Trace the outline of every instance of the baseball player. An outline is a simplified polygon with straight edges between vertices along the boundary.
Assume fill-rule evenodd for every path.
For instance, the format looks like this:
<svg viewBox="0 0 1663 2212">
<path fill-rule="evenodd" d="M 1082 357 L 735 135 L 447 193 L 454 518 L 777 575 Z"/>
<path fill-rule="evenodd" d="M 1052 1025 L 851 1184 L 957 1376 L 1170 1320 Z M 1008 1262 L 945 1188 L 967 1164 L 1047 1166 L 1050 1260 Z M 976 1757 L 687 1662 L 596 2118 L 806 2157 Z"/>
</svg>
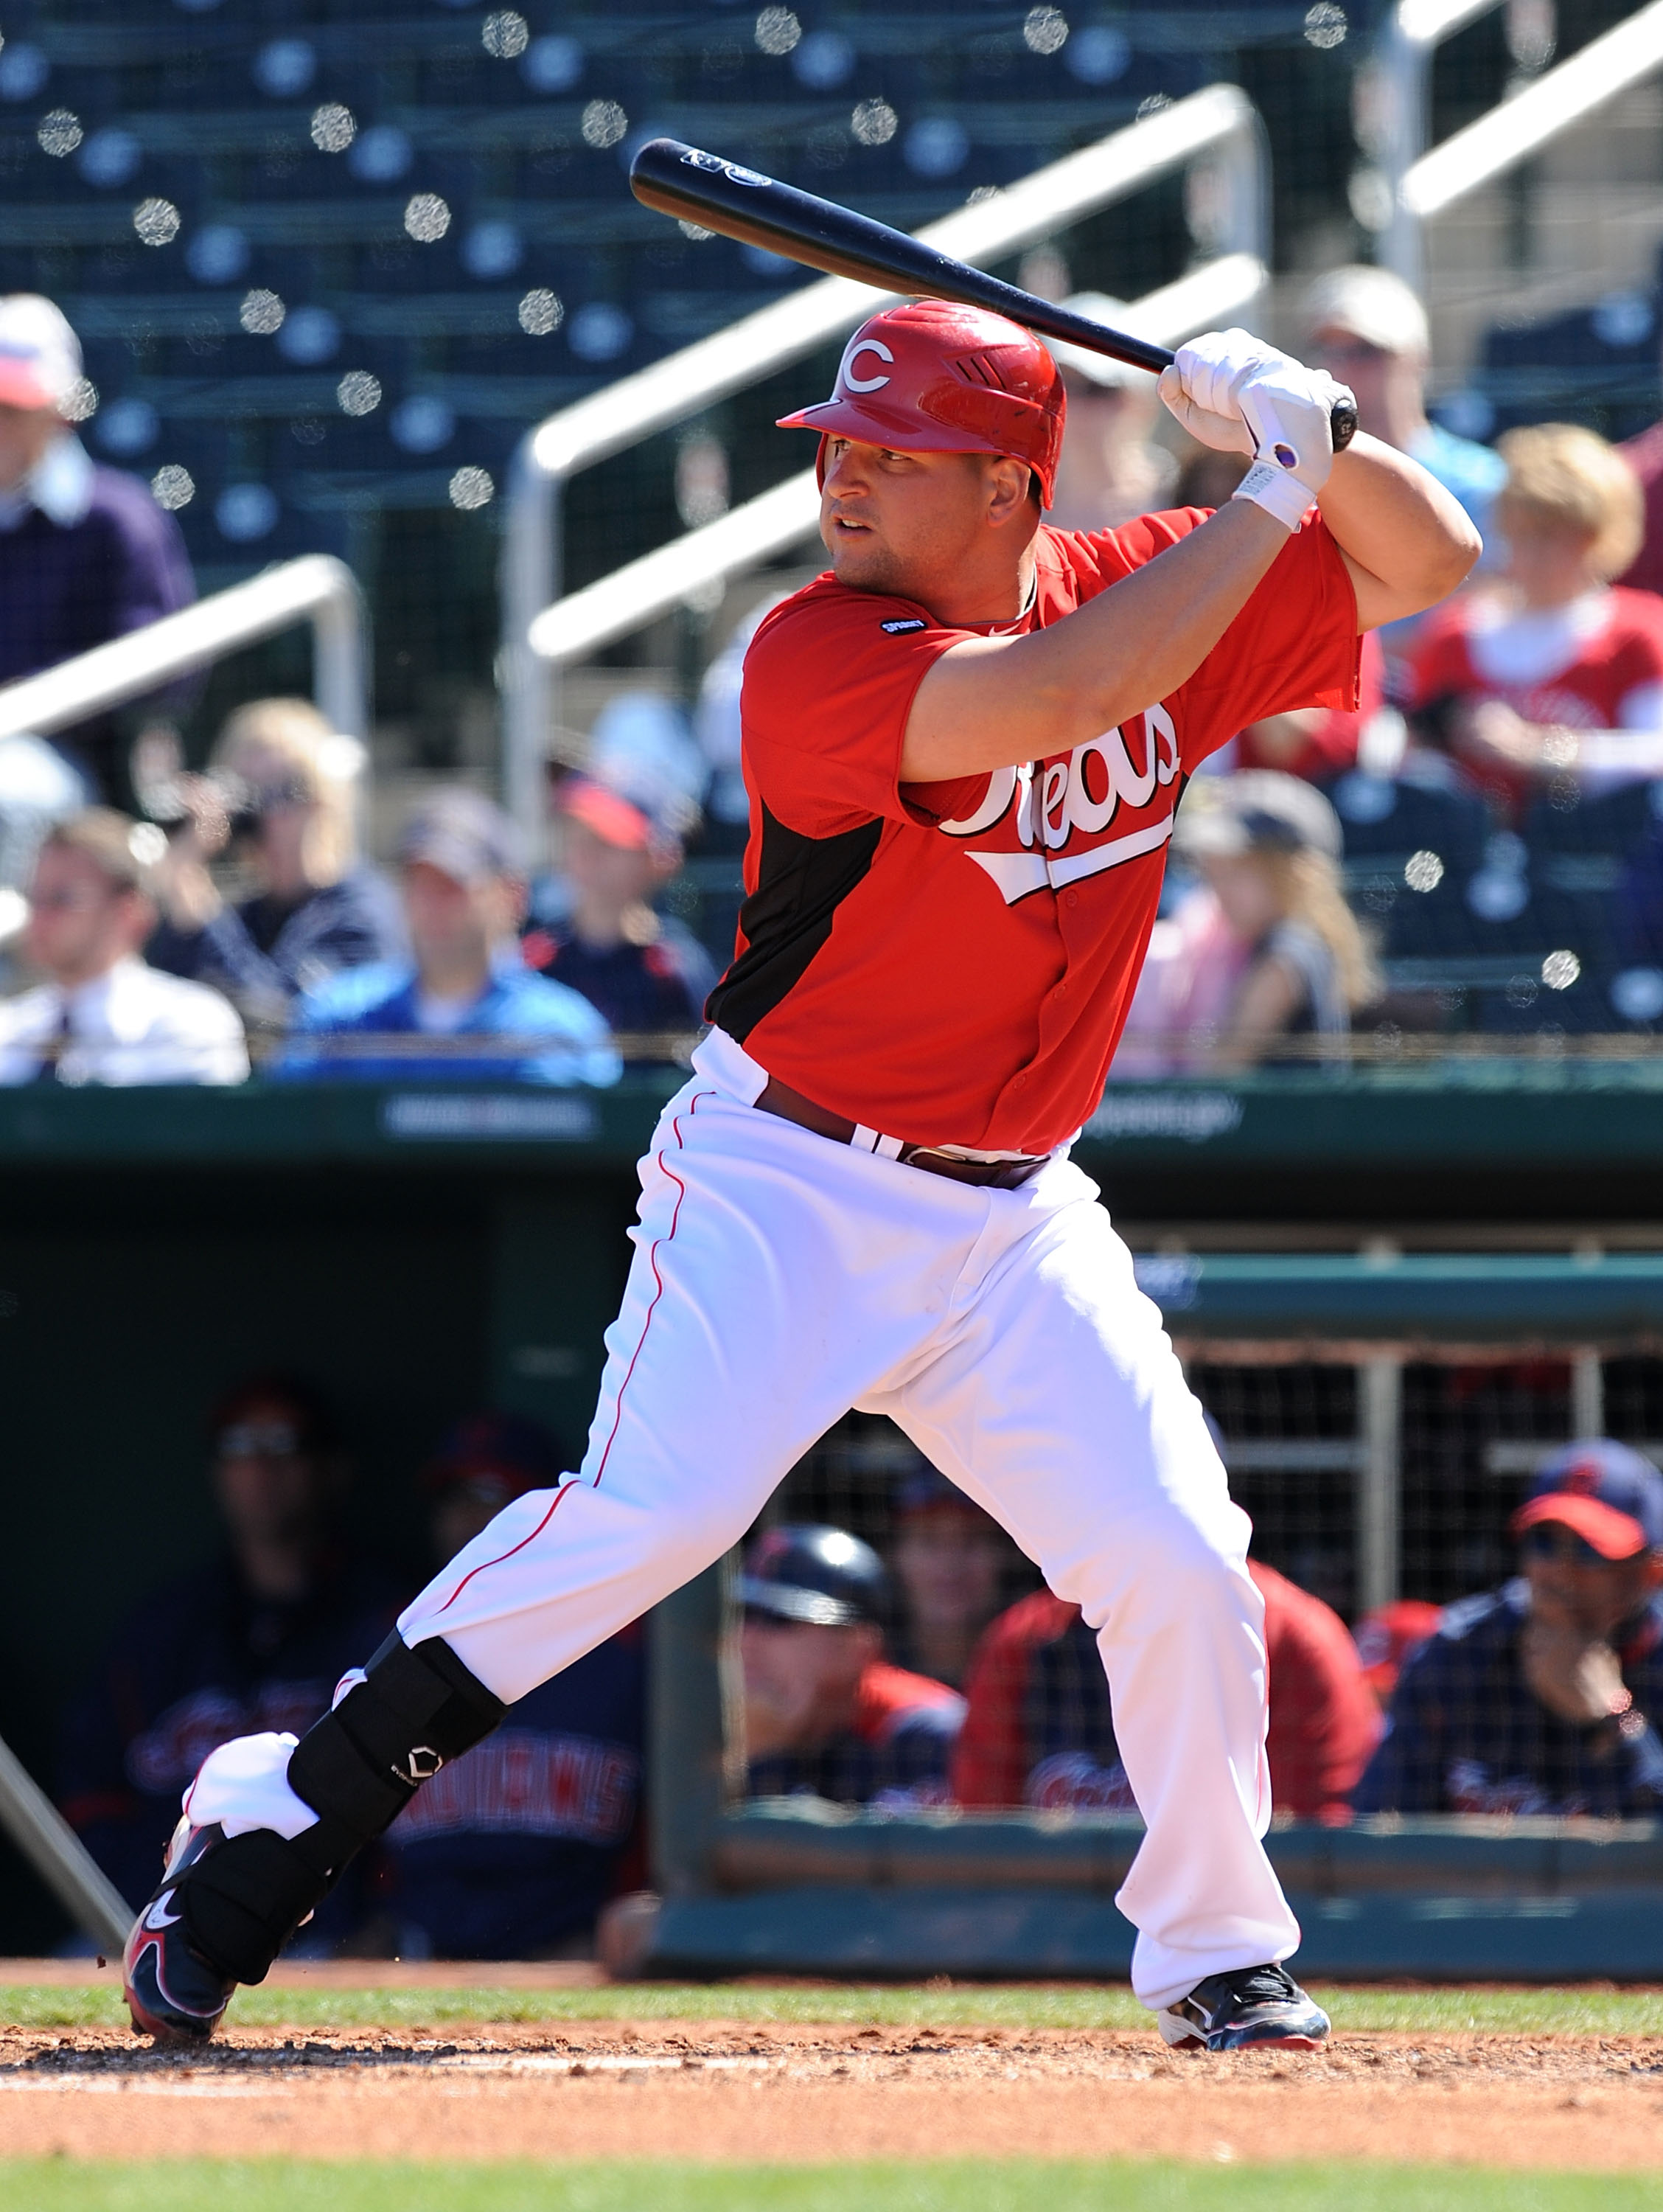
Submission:
<svg viewBox="0 0 1663 2212">
<path fill-rule="evenodd" d="M 354 1854 L 519 1698 L 734 1545 L 793 1461 L 851 1406 L 889 1415 L 928 1458 L 1002 1524 L 1095 1631 L 1113 1693 L 1117 1744 L 1147 1832 L 1117 1901 L 1137 1929 L 1132 1982 L 1172 2045 L 1317 2044 L 1328 2023 L 1281 1966 L 1299 1936 L 1260 1842 L 1269 1815 L 1262 1601 L 1245 1567 L 1248 1529 L 1154 1307 L 1068 1144 L 1096 1105 L 1155 917 L 1164 852 L 1186 776 L 1245 723 L 1292 708 L 1352 703 L 1361 629 L 1423 609 L 1459 583 L 1480 549 L 1467 517 L 1418 465 L 1363 436 L 1336 460 L 1328 423 L 1341 387 L 1239 331 L 1196 340 L 1162 377 L 1162 398 L 1194 436 L 1254 460 L 1223 509 L 1150 515 L 1116 531 L 1072 536 L 1044 526 L 1064 425 L 1061 379 L 1042 344 L 1000 317 L 926 301 L 877 314 L 848 343 L 830 399 L 784 419 L 816 432 L 829 569 L 762 623 L 743 671 L 743 755 L 753 816 L 737 955 L 706 1008 L 712 1028 L 643 1159 L 634 1256 L 581 1470 L 510 1504 L 427 1589 L 307 1735 L 242 1738 L 212 1754 L 191 1786 L 161 1887 L 129 1939 L 125 1984 L 136 2027 L 156 2035 L 209 2035 L 238 1982 L 255 1982 Z"/>
</svg>

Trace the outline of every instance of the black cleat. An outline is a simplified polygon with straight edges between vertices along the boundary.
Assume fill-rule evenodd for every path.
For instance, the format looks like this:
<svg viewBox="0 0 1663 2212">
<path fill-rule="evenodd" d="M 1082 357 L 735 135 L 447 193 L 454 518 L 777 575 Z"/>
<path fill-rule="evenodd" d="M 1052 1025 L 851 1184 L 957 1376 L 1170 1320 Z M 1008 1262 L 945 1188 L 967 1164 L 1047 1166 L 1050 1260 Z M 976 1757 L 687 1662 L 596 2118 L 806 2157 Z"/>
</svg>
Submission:
<svg viewBox="0 0 1663 2212">
<path fill-rule="evenodd" d="M 134 1923 L 124 1952 L 124 1991 L 134 2031 L 165 2043 L 203 2041 L 212 2035 L 238 1984 L 204 1960 L 187 1941 L 182 1912 L 175 1907 L 175 1885 L 182 1875 L 226 1839 L 219 1826 L 193 1826 L 182 1817 L 170 1844 L 162 1881 L 155 1896 Z"/>
<path fill-rule="evenodd" d="M 1330 2033 L 1330 2020 L 1279 1965 L 1269 1964 L 1214 1975 L 1199 1984 L 1187 1997 L 1163 2009 L 1156 2019 L 1164 2042 L 1176 2049 L 1216 2052 L 1253 2047 L 1278 2047 L 1306 2050 L 1319 2049 Z"/>
</svg>

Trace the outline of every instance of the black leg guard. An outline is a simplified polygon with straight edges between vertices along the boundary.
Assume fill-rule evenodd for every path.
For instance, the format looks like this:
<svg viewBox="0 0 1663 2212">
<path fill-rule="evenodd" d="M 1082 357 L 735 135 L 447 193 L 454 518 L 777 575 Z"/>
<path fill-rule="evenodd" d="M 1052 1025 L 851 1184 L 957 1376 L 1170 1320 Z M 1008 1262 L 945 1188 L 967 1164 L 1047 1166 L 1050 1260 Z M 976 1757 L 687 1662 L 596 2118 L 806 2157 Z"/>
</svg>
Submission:
<svg viewBox="0 0 1663 2212">
<path fill-rule="evenodd" d="M 264 1829 L 220 1842 L 181 1877 L 177 1890 L 191 1941 L 207 1960 L 238 1983 L 258 1983 L 294 1929 L 319 1903 L 355 1853 L 381 1833 L 413 1796 L 418 1785 L 496 1728 L 507 1709 L 439 1638 L 408 1648 L 394 1632 L 370 1661 L 364 1680 L 309 1729 L 289 1758 L 289 1786 L 319 1814 L 318 1824 L 289 1842 Z"/>
</svg>

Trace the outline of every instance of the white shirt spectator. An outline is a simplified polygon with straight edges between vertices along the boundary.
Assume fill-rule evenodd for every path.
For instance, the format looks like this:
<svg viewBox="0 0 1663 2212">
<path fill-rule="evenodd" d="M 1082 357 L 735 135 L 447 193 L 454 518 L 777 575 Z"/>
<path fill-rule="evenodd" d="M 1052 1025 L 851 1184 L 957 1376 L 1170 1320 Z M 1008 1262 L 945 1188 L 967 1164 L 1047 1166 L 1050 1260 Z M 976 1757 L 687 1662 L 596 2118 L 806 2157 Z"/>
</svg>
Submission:
<svg viewBox="0 0 1663 2212">
<path fill-rule="evenodd" d="M 135 955 L 119 960 L 102 975 L 69 990 L 47 983 L 0 1005 L 0 1085 L 18 1085 L 50 1079 L 55 1059 L 58 1081 L 65 1085 L 234 1085 L 248 1079 L 249 1063 L 241 1022 L 234 1008 L 218 992 L 149 968 Z"/>
</svg>

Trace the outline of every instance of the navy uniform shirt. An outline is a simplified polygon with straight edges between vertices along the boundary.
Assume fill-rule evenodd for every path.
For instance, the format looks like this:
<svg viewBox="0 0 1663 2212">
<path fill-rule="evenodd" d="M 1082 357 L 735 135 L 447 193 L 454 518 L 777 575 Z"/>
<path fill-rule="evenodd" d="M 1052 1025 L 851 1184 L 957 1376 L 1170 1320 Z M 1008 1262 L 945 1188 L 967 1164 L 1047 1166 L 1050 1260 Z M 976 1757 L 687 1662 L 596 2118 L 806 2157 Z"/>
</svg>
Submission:
<svg viewBox="0 0 1663 2212">
<path fill-rule="evenodd" d="M 210 1751 L 235 1737 L 267 1731 L 300 1735 L 327 1711 L 340 1677 L 376 1649 L 391 1628 L 406 1594 L 402 1583 L 374 1562 L 344 1559 L 323 1574 L 304 1600 L 276 1603 L 255 1596 L 228 1554 L 157 1589 L 119 1630 L 88 1686 L 69 1709 L 60 1738 L 58 1802 L 94 1856 L 135 1910 L 155 1887 L 185 1790 Z M 328 1948 L 357 1917 L 356 1888 L 350 1882 L 320 1909 L 306 1948 Z"/>
<path fill-rule="evenodd" d="M 1630 1743 L 1608 1721 L 1585 1725 L 1563 1718 L 1539 1702 L 1526 1680 L 1519 1644 L 1529 1612 L 1528 1584 L 1521 1579 L 1446 1608 L 1442 1625 L 1406 1665 L 1391 1707 L 1386 1735 L 1353 1796 L 1357 1812 L 1471 1813 L 1641 1817 L 1654 1815 L 1663 1802 L 1663 1747 L 1651 1729 Z M 1663 1713 L 1663 1604 L 1654 1600 L 1617 1649 L 1635 1709 L 1654 1724 Z"/>
<path fill-rule="evenodd" d="M 615 1886 L 634 1839 L 640 1805 L 644 1731 L 644 1637 L 639 1622 L 609 1639 L 513 1705 L 498 1729 L 427 1782 L 384 1837 L 387 1904 L 399 1923 L 404 1954 L 485 1960 L 536 1956 L 588 1928 Z"/>
</svg>

